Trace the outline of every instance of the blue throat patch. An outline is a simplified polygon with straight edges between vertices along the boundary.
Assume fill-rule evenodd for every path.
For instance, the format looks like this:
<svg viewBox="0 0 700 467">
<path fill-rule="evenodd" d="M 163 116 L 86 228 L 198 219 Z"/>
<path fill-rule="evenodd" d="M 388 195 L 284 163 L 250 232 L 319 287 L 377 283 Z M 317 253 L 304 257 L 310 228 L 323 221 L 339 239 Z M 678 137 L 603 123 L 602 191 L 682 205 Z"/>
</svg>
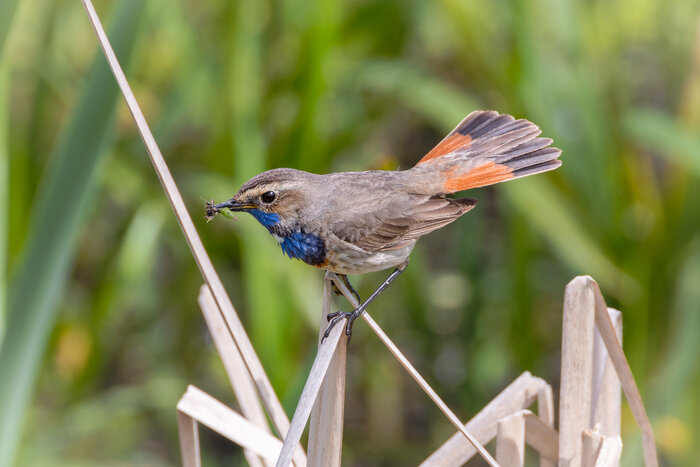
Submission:
<svg viewBox="0 0 700 467">
<path fill-rule="evenodd" d="M 284 253 L 291 258 L 296 258 L 301 260 L 308 264 L 315 265 L 321 265 L 325 260 L 326 252 L 325 245 L 322 239 L 315 235 L 298 231 L 288 236 L 284 237 L 280 245 Z"/>
<path fill-rule="evenodd" d="M 261 211 L 257 209 L 252 209 L 247 211 L 261 224 L 265 227 L 272 233 L 271 227 L 280 222 L 280 218 L 278 214 L 272 213 L 268 213 Z"/>
<path fill-rule="evenodd" d="M 279 228 L 275 228 L 280 221 L 279 215 L 272 213 L 268 213 L 255 209 L 247 211 L 274 236 L 282 239 L 279 244 L 284 254 L 291 258 L 299 259 L 308 264 L 317 266 L 324 263 L 326 255 L 326 251 L 325 244 L 321 238 L 315 235 L 304 232 L 300 229 L 290 233 L 282 233 Z"/>
</svg>

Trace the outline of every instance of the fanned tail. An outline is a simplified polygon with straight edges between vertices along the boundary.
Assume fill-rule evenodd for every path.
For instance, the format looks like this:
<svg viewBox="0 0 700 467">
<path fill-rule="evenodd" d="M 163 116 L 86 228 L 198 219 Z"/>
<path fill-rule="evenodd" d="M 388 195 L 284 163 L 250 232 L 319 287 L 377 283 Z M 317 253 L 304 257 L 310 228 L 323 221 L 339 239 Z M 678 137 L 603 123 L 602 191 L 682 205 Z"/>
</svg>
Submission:
<svg viewBox="0 0 700 467">
<path fill-rule="evenodd" d="M 439 144 L 423 157 L 411 171 L 418 175 L 417 180 L 429 181 L 429 191 L 435 194 L 445 194 L 488 185 L 555 169 L 561 165 L 560 156 L 561 150 L 551 147 L 552 139 L 538 137 L 541 132 L 539 128 L 530 121 L 491 111 L 475 111 L 470 114 L 449 134 Z"/>
</svg>

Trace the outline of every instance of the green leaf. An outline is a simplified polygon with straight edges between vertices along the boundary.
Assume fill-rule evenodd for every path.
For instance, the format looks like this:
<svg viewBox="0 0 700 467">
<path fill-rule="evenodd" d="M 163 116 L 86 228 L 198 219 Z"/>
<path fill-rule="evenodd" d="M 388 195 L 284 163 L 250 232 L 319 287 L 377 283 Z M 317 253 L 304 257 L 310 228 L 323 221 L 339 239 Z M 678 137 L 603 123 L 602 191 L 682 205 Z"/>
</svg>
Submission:
<svg viewBox="0 0 700 467">
<path fill-rule="evenodd" d="M 401 100 L 401 105 L 412 109 L 421 114 L 434 124 L 450 130 L 455 126 L 471 111 L 477 110 L 480 106 L 476 99 L 402 61 L 386 61 L 376 60 L 365 62 L 353 75 L 358 82 L 360 86 L 378 92 L 392 95 Z"/>
<path fill-rule="evenodd" d="M 626 114 L 623 121 L 625 129 L 632 139 L 648 146 L 652 149 L 673 162 L 692 172 L 697 176 L 700 176 L 700 137 L 697 132 L 682 127 L 672 118 L 665 114 L 652 110 L 646 110 L 634 109 Z"/>
<path fill-rule="evenodd" d="M 7 254 L 9 218 L 9 181 L 8 177 L 9 163 L 8 129 L 9 125 L 9 70 L 5 59 L 0 54 L 0 219 L 4 220 L 0 225 L 0 345 L 2 345 L 7 311 L 6 294 L 7 288 L 6 283 L 7 279 L 6 274 L 8 256 Z"/>
<path fill-rule="evenodd" d="M 15 13 L 18 1 L 16 0 L 5 0 L 0 3 L 0 56 L 4 56 L 3 52 L 5 44 L 13 23 L 14 13 Z"/>
<path fill-rule="evenodd" d="M 74 254 L 77 236 L 94 191 L 99 163 L 111 125 L 118 94 L 117 88 L 101 52 L 98 53 L 89 73 L 78 102 L 46 168 L 31 213 L 29 236 L 10 287 L 6 333 L 0 355 L 0 466 L 11 465 L 21 436 L 24 414 L 32 393 L 49 334 L 55 321 L 57 306 Z M 136 36 L 134 28 L 145 4 L 140 0 L 121 0 L 116 7 L 110 35 L 116 54 L 126 63 L 133 48 Z"/>
<path fill-rule="evenodd" d="M 618 297 L 636 297 L 640 291 L 640 285 L 636 280 L 622 272 L 601 250 L 596 243 L 576 221 L 571 209 L 562 200 L 548 180 L 538 177 L 506 184 L 503 188 L 508 198 L 532 226 L 544 234 L 552 244 L 558 254 L 576 273 L 589 274 L 608 292 Z"/>
<path fill-rule="evenodd" d="M 700 390 L 698 377 L 700 366 L 697 356 L 700 352 L 700 341 L 697 337 L 697 331 L 700 327 L 700 314 L 697 309 L 700 298 L 700 237 L 696 237 L 687 249 L 683 250 L 684 262 L 680 264 L 675 293 L 665 319 L 672 323 L 669 335 L 673 337 L 667 341 L 663 356 L 655 367 L 659 368 L 649 382 L 645 403 L 651 419 L 657 428 L 665 420 L 677 418 L 677 425 L 691 427 L 691 433 L 697 433 L 697 427 L 692 427 L 699 422 L 694 416 L 693 411 L 687 409 L 695 404 Z M 623 465 L 628 466 L 641 465 L 643 461 L 641 453 L 641 439 L 635 429 L 624 436 L 624 444 L 627 455 Z M 692 450 L 666 453 L 673 463 L 668 465 L 697 465 L 691 461 L 693 454 Z M 674 444 L 670 437 L 657 434 L 657 441 L 663 453 L 668 444 Z M 623 315 L 623 321 L 634 319 L 634 314 Z"/>
<path fill-rule="evenodd" d="M 690 246 L 686 252 L 686 260 L 681 266 L 674 304 L 670 318 L 673 322 L 672 334 L 675 338 L 669 343 L 664 362 L 655 380 L 653 404 L 655 412 L 659 414 L 667 413 L 671 407 L 678 405 L 678 400 L 685 394 L 697 394 L 697 391 L 691 391 L 693 385 L 697 385 L 697 376 L 700 365 L 697 357 L 700 353 L 700 341 L 697 337 L 697 331 L 700 327 L 700 313 L 698 313 L 698 303 L 700 303 L 700 289 L 698 285 L 700 281 L 700 236 Z"/>
</svg>

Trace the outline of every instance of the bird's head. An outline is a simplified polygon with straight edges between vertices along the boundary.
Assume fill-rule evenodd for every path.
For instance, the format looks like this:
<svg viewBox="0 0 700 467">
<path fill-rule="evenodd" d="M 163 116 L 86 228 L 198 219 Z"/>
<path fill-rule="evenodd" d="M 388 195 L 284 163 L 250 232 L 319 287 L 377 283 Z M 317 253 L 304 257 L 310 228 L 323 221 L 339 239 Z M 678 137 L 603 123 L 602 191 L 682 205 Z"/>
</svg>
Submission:
<svg viewBox="0 0 700 467">
<path fill-rule="evenodd" d="M 212 206 L 217 209 L 227 208 L 231 211 L 247 212 L 254 216 L 260 223 L 273 233 L 280 233 L 293 227 L 309 203 L 309 197 L 308 192 L 313 183 L 314 175 L 294 169 L 274 169 L 260 174 L 248 180 L 230 200 Z"/>
</svg>

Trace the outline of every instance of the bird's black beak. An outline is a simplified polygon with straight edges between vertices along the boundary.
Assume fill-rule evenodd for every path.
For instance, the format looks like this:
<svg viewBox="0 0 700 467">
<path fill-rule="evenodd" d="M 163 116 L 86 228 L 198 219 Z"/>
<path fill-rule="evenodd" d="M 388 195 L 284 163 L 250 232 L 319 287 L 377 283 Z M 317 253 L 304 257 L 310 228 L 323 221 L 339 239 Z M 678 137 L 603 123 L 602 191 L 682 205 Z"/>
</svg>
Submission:
<svg viewBox="0 0 700 467">
<path fill-rule="evenodd" d="M 220 212 L 230 219 L 237 220 L 232 213 L 237 211 L 239 212 L 257 208 L 256 204 L 248 203 L 240 203 L 235 200 L 235 197 L 229 200 L 218 204 L 214 204 L 213 201 L 206 201 L 205 210 L 205 217 L 208 223 Z"/>
<path fill-rule="evenodd" d="M 256 205 L 249 203 L 238 203 L 233 199 L 229 200 L 212 206 L 217 210 L 226 208 L 232 211 L 245 211 L 249 209 L 252 209 L 256 208 Z"/>
</svg>

